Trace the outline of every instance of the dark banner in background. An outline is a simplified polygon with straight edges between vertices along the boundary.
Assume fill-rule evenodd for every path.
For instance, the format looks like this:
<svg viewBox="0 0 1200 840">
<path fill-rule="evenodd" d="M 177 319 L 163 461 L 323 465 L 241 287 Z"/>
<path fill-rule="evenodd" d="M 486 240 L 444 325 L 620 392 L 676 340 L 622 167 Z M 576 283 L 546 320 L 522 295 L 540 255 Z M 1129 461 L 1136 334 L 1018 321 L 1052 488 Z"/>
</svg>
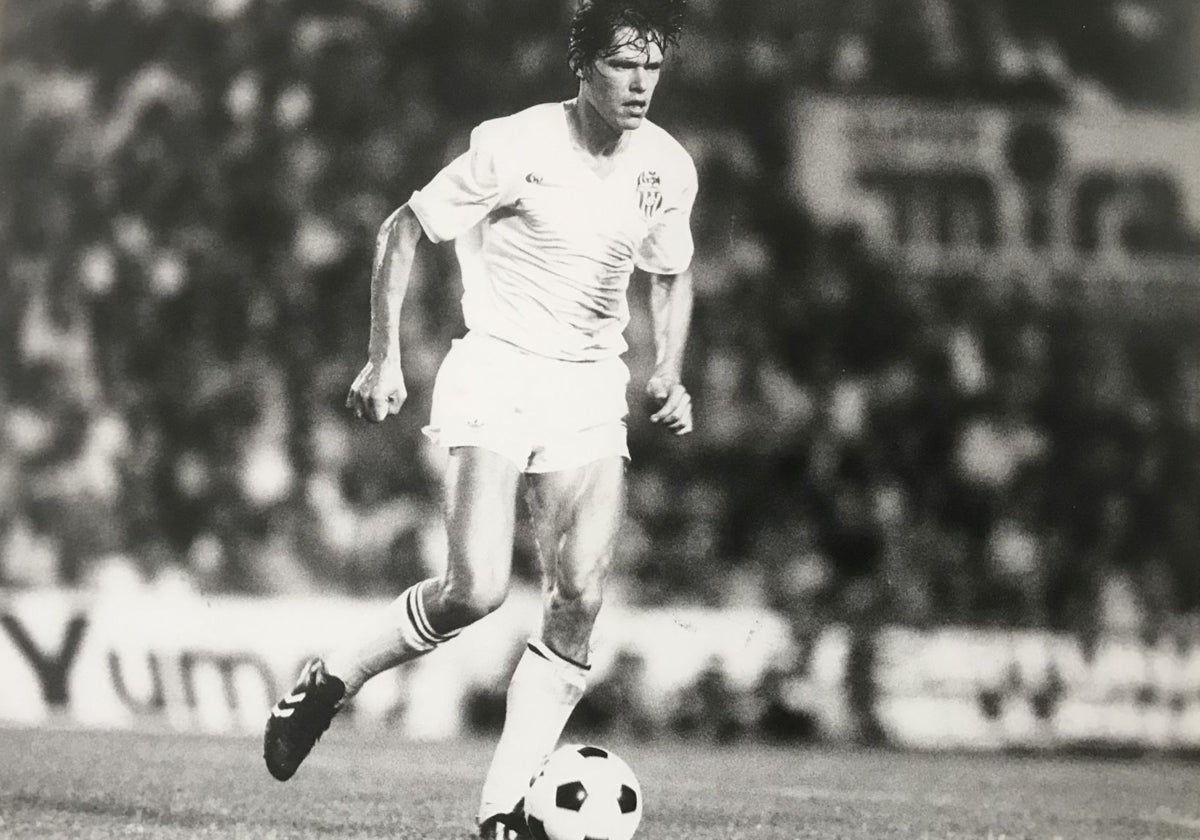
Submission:
<svg viewBox="0 0 1200 840">
<path fill-rule="evenodd" d="M 984 106 L 942 105 L 898 99 L 845 99 L 814 95 L 797 98 L 794 120 L 792 186 L 799 199 L 825 224 L 857 226 L 877 255 L 915 275 L 973 274 L 989 280 L 1014 280 L 1035 290 L 1066 283 L 1101 296 L 1165 287 L 1200 293 L 1200 118 L 1097 108 L 1066 112 L 1018 110 Z"/>
</svg>

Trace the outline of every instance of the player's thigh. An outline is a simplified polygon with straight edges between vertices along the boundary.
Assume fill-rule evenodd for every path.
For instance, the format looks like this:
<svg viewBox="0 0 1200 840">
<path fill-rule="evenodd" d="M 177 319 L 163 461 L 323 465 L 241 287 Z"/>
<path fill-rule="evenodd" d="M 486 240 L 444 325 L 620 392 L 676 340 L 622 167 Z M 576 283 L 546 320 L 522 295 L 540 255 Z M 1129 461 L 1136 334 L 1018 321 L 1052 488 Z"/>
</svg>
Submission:
<svg viewBox="0 0 1200 840">
<path fill-rule="evenodd" d="M 527 474 L 527 498 L 539 547 L 545 584 L 570 595 L 597 591 L 610 565 L 625 509 L 625 458 L 614 455 L 596 460 L 581 466 L 555 472 Z"/>
<path fill-rule="evenodd" d="M 516 495 L 520 472 L 508 458 L 484 448 L 465 446 L 451 449 L 446 467 L 444 497 L 448 542 L 447 580 L 490 581 L 495 584 L 506 583 L 510 574 L 515 515 Z"/>
</svg>

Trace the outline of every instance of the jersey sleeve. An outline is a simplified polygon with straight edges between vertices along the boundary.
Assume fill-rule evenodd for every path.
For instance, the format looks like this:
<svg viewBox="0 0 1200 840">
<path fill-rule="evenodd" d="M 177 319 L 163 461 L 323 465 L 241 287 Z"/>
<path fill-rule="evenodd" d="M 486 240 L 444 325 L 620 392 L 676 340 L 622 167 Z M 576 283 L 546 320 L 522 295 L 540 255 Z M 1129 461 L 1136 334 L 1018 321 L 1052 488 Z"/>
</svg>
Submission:
<svg viewBox="0 0 1200 840">
<path fill-rule="evenodd" d="M 436 242 L 452 240 L 473 227 L 501 203 L 503 188 L 502 162 L 498 158 L 502 145 L 494 129 L 486 123 L 475 128 L 471 134 L 469 149 L 442 169 L 424 188 L 413 193 L 408 202 L 430 240 Z"/>
<path fill-rule="evenodd" d="M 648 273 L 670 275 L 682 273 L 689 267 L 694 251 L 690 220 L 698 186 L 696 170 L 690 158 L 684 158 L 685 164 L 679 167 L 679 178 L 682 185 L 666 203 L 664 209 L 640 247 L 635 261 L 638 268 Z"/>
</svg>

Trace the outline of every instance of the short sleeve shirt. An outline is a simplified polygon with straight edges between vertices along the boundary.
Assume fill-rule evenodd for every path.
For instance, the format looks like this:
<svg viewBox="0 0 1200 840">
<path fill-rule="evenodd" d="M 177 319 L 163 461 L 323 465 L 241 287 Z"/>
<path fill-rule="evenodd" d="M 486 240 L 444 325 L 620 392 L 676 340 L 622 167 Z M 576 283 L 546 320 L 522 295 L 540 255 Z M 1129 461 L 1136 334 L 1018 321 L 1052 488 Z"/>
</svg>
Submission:
<svg viewBox="0 0 1200 840">
<path fill-rule="evenodd" d="M 538 354 L 570 360 L 592 360 L 620 355 L 627 348 L 623 334 L 629 319 L 627 290 L 634 267 L 652 273 L 679 274 L 688 268 L 694 251 L 689 219 L 697 189 L 696 169 L 684 148 L 661 128 L 647 121 L 629 135 L 613 169 L 605 178 L 591 170 L 572 147 L 564 103 L 551 103 L 479 125 L 471 134 L 470 147 L 408 201 L 428 237 L 437 243 L 453 239 L 462 272 L 464 318 L 469 329 L 486 333 Z"/>
</svg>

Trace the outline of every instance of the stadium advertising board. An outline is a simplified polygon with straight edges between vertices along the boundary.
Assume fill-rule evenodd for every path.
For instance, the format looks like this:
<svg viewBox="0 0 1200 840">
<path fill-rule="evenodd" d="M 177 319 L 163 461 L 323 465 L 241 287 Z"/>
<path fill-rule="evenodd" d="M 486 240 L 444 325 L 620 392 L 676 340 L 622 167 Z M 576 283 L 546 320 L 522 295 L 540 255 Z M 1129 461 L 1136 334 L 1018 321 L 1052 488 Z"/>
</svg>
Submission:
<svg viewBox="0 0 1200 840">
<path fill-rule="evenodd" d="M 720 670 L 728 692 L 723 702 L 737 708 L 754 705 L 768 670 L 783 669 L 777 698 L 797 719 L 811 721 L 810 735 L 832 741 L 852 739 L 873 725 L 893 744 L 921 749 L 1089 747 L 1200 750 L 1200 639 L 1152 644 L 1110 637 L 1086 646 L 1075 637 L 1034 631 L 884 629 L 870 638 L 871 656 L 853 655 L 853 633 L 836 626 L 798 643 L 778 616 L 758 610 L 632 610 L 613 605 L 603 611 L 597 629 L 592 682 L 599 689 L 631 655 L 637 659 L 635 693 L 646 699 L 646 711 L 656 729 L 669 730 L 672 716 L 693 704 L 708 669 Z M 336 598 L 238 598 L 140 592 L 104 595 L 51 590 L 0 594 L 0 667 L 7 676 L 0 698 L 0 724 L 258 734 L 271 704 L 291 684 L 303 661 L 331 637 L 354 628 L 379 603 Z M 481 690 L 502 697 L 508 674 L 538 616 L 537 593 L 519 591 L 494 615 L 464 632 L 465 641 L 369 682 L 345 717 L 360 727 L 391 726 L 416 739 L 454 738 L 466 727 L 468 698 Z M 870 671 L 853 675 L 855 661 Z"/>
<path fill-rule="evenodd" d="M 291 684 L 306 658 L 355 628 L 383 603 L 330 597 L 261 599 L 134 590 L 110 594 L 41 590 L 0 593 L 0 667 L 6 675 L 6 688 L 0 695 L 0 724 L 78 726 L 117 729 L 141 728 L 226 733 L 261 733 L 268 709 Z M 597 625 L 592 679 L 605 680 L 619 658 L 637 657 L 640 688 L 651 702 L 650 715 L 664 715 L 704 670 L 716 663 L 734 691 L 749 690 L 769 663 L 786 654 L 790 642 L 784 622 L 764 611 L 637 611 L 614 606 L 604 609 Z M 450 738 L 463 732 L 468 696 L 487 690 L 502 696 L 510 672 L 541 612 L 537 592 L 515 590 L 502 608 L 436 653 L 370 681 L 343 717 L 363 726 L 392 725 L 418 739 Z"/>
<path fill-rule="evenodd" d="M 1064 748 L 1200 750 L 1200 639 L 1165 638 L 1153 643 L 1119 637 L 1099 638 L 1087 643 L 1074 636 L 1033 631 L 949 629 L 922 631 L 893 628 L 879 633 L 874 645 L 875 718 L 891 743 L 912 748 L 1005 748 L 1038 749 Z"/>
<path fill-rule="evenodd" d="M 1037 291 L 1062 282 L 1096 295 L 1140 296 L 1146 288 L 1200 289 L 1200 178 L 1195 139 L 1200 133 L 1199 118 L 1124 112 L 1110 109 L 1044 112 L 980 106 L 948 106 L 891 99 L 847 99 L 805 95 L 797 100 L 792 160 L 792 186 L 800 198 L 823 224 L 857 226 L 873 250 L 889 262 L 919 276 L 956 274 L 1019 282 Z"/>
</svg>

